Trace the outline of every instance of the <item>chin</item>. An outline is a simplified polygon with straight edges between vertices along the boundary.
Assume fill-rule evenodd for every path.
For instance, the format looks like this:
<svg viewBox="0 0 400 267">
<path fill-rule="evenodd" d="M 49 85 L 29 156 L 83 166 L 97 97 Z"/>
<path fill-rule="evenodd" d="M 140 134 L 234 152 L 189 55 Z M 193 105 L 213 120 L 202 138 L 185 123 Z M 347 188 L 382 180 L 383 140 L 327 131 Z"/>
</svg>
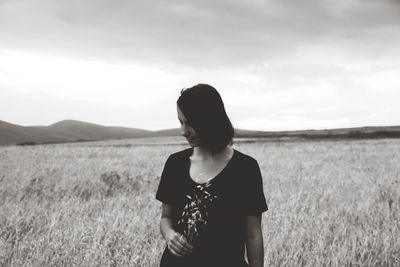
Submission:
<svg viewBox="0 0 400 267">
<path fill-rule="evenodd" d="M 194 143 L 189 142 L 189 145 L 192 147 L 198 147 L 199 145 L 200 144 Z"/>
</svg>

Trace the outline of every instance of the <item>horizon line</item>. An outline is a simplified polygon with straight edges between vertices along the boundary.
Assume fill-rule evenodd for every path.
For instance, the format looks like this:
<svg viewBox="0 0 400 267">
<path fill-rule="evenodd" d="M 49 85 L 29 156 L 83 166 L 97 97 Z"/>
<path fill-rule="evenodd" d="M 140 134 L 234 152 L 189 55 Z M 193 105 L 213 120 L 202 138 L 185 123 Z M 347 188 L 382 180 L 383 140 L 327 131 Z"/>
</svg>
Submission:
<svg viewBox="0 0 400 267">
<path fill-rule="evenodd" d="M 306 131 L 310 131 L 333 130 L 347 129 L 358 128 L 367 128 L 372 127 L 370 128 L 383 127 L 399 127 L 400 125 L 366 125 L 364 126 L 341 127 L 337 128 L 309 128 L 290 130 L 267 130 L 236 128 L 233 129 L 236 130 L 246 131 L 265 132 L 285 132 Z M 72 119 L 68 119 L 60 120 L 50 124 L 46 125 L 25 125 L 12 123 L 7 121 L 3 120 L 0 119 L 0 121 L 11 124 L 23 127 L 47 127 L 57 123 L 68 121 L 79 122 L 81 123 L 92 124 L 104 127 L 117 127 L 134 129 L 138 130 L 142 130 L 150 132 L 156 132 L 170 130 L 179 129 L 179 127 L 165 128 L 164 129 L 152 130 L 141 128 L 132 127 L 116 125 L 106 125 L 95 123 L 80 120 Z"/>
</svg>

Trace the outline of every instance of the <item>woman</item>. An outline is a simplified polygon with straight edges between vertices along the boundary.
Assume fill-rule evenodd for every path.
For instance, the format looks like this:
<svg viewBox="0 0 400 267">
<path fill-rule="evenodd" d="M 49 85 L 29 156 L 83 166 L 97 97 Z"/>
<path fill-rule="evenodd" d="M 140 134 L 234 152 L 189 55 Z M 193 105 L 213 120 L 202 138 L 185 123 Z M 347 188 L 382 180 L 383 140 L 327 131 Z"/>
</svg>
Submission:
<svg viewBox="0 0 400 267">
<path fill-rule="evenodd" d="M 263 185 L 259 165 L 255 159 L 231 147 L 234 130 L 225 110 L 223 102 L 218 92 L 212 86 L 205 84 L 199 84 L 193 87 L 183 90 L 177 101 L 177 113 L 181 126 L 182 135 L 189 141 L 190 148 L 177 152 L 169 156 L 163 169 L 156 197 L 162 204 L 162 211 L 160 227 L 161 232 L 166 241 L 167 245 L 161 259 L 161 267 L 173 266 L 226 267 L 263 266 L 264 253 L 261 226 L 261 214 L 268 209 L 263 192 Z M 245 248 L 247 256 L 247 263 L 245 259 Z"/>
</svg>

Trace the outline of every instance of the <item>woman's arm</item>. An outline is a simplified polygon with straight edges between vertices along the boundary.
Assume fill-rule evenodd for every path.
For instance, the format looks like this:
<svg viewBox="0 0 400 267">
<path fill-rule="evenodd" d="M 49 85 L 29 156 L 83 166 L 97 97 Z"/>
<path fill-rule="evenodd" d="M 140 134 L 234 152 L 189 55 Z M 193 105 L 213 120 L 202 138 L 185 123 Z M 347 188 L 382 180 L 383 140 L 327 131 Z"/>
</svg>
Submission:
<svg viewBox="0 0 400 267">
<path fill-rule="evenodd" d="M 247 256 L 249 263 L 250 267 L 260 267 L 264 266 L 264 251 L 262 231 L 261 224 L 261 215 L 256 215 L 246 216 L 245 223 L 245 237 Z"/>
<path fill-rule="evenodd" d="M 170 205 L 163 203 L 162 206 L 162 213 L 160 225 L 160 230 L 162 235 L 167 242 L 168 248 L 171 253 L 176 256 L 183 256 L 190 253 L 193 248 L 187 241 L 185 237 L 177 232 L 173 229 L 172 212 L 172 208 Z"/>
</svg>

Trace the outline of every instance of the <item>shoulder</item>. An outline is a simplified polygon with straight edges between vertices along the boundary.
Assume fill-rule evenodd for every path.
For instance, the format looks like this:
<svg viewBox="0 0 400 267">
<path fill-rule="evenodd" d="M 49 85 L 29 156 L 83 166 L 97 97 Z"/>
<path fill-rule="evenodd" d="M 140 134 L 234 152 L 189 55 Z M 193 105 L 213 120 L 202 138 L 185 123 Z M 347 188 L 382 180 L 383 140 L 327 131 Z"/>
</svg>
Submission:
<svg viewBox="0 0 400 267">
<path fill-rule="evenodd" d="M 192 148 L 188 148 L 183 150 L 175 152 L 169 155 L 167 161 L 177 161 L 184 160 L 191 155 L 192 151 Z"/>
<path fill-rule="evenodd" d="M 257 160 L 253 157 L 240 151 L 236 149 L 234 149 L 236 154 L 237 163 L 239 163 L 247 165 L 251 165 L 258 164 Z"/>
</svg>

